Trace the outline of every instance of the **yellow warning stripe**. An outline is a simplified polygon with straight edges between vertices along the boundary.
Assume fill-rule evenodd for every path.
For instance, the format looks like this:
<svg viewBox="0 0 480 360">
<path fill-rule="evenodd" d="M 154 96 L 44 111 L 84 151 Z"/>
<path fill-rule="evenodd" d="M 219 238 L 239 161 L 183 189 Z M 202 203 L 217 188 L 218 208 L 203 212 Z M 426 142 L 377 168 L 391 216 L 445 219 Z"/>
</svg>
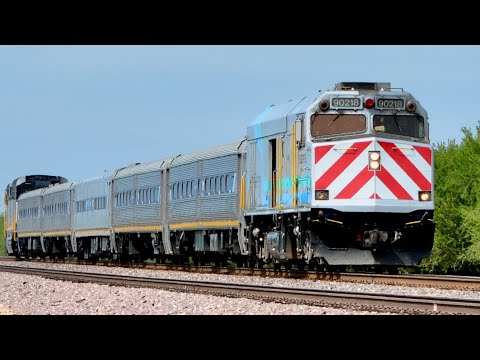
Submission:
<svg viewBox="0 0 480 360">
<path fill-rule="evenodd" d="M 88 230 L 79 230 L 75 231 L 76 236 L 77 235 L 88 234 L 100 234 L 104 235 L 105 234 L 109 235 L 110 234 L 110 230 L 108 229 L 90 229 Z"/>
<path fill-rule="evenodd" d="M 203 222 L 196 222 L 182 223 L 174 224 L 170 225 L 170 229 L 174 230 L 179 229 L 193 228 L 204 227 L 212 227 L 210 228 L 219 227 L 235 227 L 239 225 L 238 221 L 207 221 Z"/>
<path fill-rule="evenodd" d="M 18 237 L 40 237 L 42 234 L 39 232 L 29 232 L 31 233 L 26 232 L 24 233 L 17 233 Z"/>
<path fill-rule="evenodd" d="M 163 231 L 163 226 L 131 226 L 127 227 L 115 227 L 114 229 L 116 233 L 125 232 L 150 232 Z"/>
</svg>

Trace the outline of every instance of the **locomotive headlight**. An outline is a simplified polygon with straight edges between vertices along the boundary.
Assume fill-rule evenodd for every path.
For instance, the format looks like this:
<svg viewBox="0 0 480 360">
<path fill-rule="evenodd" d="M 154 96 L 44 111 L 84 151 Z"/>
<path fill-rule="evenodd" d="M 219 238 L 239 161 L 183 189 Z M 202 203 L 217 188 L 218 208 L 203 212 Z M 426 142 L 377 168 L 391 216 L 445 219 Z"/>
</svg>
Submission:
<svg viewBox="0 0 480 360">
<path fill-rule="evenodd" d="M 328 100 L 321 100 L 319 106 L 321 111 L 327 111 L 329 109 L 330 105 Z"/>
<path fill-rule="evenodd" d="M 416 103 L 413 101 L 411 100 L 406 103 L 406 110 L 409 112 L 414 112 L 416 109 Z"/>
<path fill-rule="evenodd" d="M 371 161 L 369 164 L 369 169 L 372 170 L 378 170 L 380 167 L 380 163 L 377 161 Z"/>
<path fill-rule="evenodd" d="M 431 191 L 419 191 L 419 201 L 430 201 L 431 199 Z"/>
<path fill-rule="evenodd" d="M 378 151 L 370 151 L 369 154 L 369 170 L 379 170 L 381 165 L 380 164 L 380 152 Z"/>
<path fill-rule="evenodd" d="M 380 153 L 377 151 L 370 151 L 369 154 L 370 160 L 374 161 L 378 161 L 380 158 Z"/>
<path fill-rule="evenodd" d="M 315 200 L 329 200 L 329 191 L 327 190 L 315 190 Z"/>
</svg>

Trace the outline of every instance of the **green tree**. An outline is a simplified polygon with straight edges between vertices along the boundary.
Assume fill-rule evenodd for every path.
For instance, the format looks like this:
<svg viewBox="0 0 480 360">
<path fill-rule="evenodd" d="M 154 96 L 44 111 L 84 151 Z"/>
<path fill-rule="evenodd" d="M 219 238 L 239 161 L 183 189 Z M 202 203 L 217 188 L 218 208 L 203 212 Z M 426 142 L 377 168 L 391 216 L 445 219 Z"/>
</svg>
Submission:
<svg viewBox="0 0 480 360">
<path fill-rule="evenodd" d="M 480 217 L 480 126 L 477 125 L 475 137 L 468 128 L 461 128 L 464 136 L 460 145 L 451 140 L 448 145 L 442 144 L 434 147 L 434 154 L 435 216 L 436 228 L 434 245 L 431 256 L 422 262 L 421 267 L 429 272 L 452 273 L 477 273 L 480 266 L 480 225 L 478 221 Z"/>
</svg>

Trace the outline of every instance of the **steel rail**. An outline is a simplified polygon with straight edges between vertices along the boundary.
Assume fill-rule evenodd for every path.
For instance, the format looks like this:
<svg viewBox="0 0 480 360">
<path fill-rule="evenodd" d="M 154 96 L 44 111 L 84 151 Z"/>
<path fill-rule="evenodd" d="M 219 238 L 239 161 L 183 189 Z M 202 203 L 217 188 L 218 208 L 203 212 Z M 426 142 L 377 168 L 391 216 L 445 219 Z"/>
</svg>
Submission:
<svg viewBox="0 0 480 360">
<path fill-rule="evenodd" d="M 136 269 L 157 270 L 167 270 L 199 273 L 268 277 L 277 278 L 288 278 L 329 281 L 384 285 L 391 285 L 417 287 L 427 287 L 439 289 L 456 290 L 480 291 L 480 277 L 470 276 L 443 275 L 421 274 L 409 274 L 397 275 L 369 273 L 327 272 L 309 271 L 264 269 L 217 267 L 211 266 L 200 266 L 169 264 L 141 263 L 129 263 L 123 264 L 106 260 L 90 261 L 92 260 L 72 260 L 68 259 L 62 260 L 48 259 L 30 259 L 25 261 L 40 263 L 58 263 L 84 265 L 91 265 L 113 267 L 124 267 Z M 0 257 L 0 261 L 16 259 L 7 257 Z"/>
<path fill-rule="evenodd" d="M 131 287 L 143 287 L 234 297 L 241 297 L 259 299 L 266 301 L 286 302 L 300 304 L 331 307 L 353 308 L 368 311 L 419 314 L 439 314 L 480 315 L 480 300 L 472 299 L 441 297 L 434 297 L 372 293 L 363 293 L 348 291 L 311 289 L 273 286 L 265 286 L 225 283 L 205 281 L 196 281 L 172 279 L 166 279 L 143 277 L 56 270 L 0 265 L 0 271 L 4 271 L 16 273 L 34 275 L 57 280 L 95 283 Z"/>
</svg>

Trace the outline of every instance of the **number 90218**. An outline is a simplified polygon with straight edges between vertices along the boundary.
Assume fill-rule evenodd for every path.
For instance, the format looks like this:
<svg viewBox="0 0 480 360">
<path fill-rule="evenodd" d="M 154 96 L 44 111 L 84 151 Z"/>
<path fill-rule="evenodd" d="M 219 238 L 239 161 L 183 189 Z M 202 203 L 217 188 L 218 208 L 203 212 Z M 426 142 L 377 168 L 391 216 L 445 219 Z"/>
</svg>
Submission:
<svg viewBox="0 0 480 360">
<path fill-rule="evenodd" d="M 385 108 L 389 109 L 392 108 L 396 109 L 400 109 L 404 108 L 404 100 L 402 99 L 377 99 L 377 108 L 381 108 L 385 109 Z"/>
</svg>

